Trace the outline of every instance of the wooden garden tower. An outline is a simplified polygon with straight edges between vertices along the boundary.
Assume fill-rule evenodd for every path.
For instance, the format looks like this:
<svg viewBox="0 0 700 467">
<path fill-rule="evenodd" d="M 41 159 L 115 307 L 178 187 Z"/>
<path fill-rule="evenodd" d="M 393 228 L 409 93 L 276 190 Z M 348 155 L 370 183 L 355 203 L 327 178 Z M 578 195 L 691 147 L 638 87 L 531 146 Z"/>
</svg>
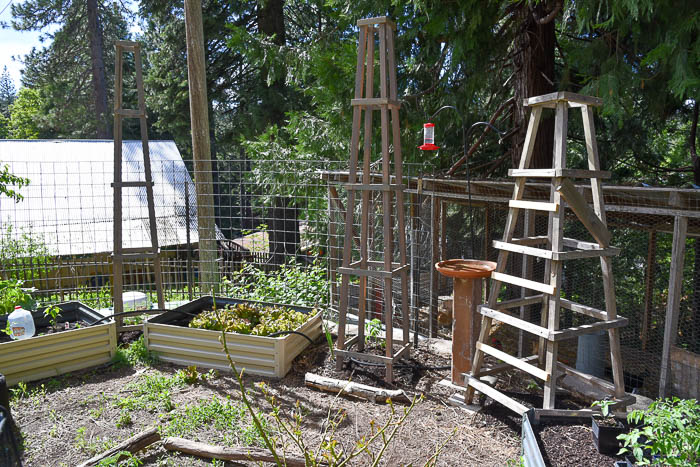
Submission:
<svg viewBox="0 0 700 467">
<path fill-rule="evenodd" d="M 386 17 L 358 20 L 359 40 L 354 97 L 351 102 L 353 109 L 352 131 L 348 181 L 346 188 L 348 194 L 342 267 L 337 268 L 341 278 L 338 338 L 336 351 L 337 365 L 340 370 L 346 357 L 353 357 L 385 364 L 386 368 L 386 381 L 391 382 L 393 377 L 393 364 L 409 352 L 408 276 L 402 179 L 402 163 L 397 92 L 394 41 L 395 24 Z M 368 276 L 383 280 L 385 339 L 385 357 L 363 353 Z M 369 241 L 371 193 L 381 192 L 384 258 L 370 259 Z M 351 275 L 359 278 L 359 301 L 357 335 L 346 341 L 346 329 L 349 300 L 349 283 Z M 373 117 L 375 111 L 379 111 L 381 126 L 381 183 L 373 182 L 371 173 Z M 396 352 L 393 338 L 393 308 L 392 279 L 398 276 L 401 283 L 401 324 L 403 335 Z M 361 192 L 359 258 L 353 261 L 353 247 L 354 214 L 357 192 Z M 375 46 L 378 42 L 379 75 L 378 80 L 379 94 L 375 90 Z M 364 117 L 363 160 L 359 161 L 360 137 L 363 113 Z M 396 225 L 398 240 L 398 262 L 394 262 L 394 229 Z M 358 182 L 357 177 L 361 162 L 362 179 Z M 347 350 L 352 345 L 356 346 L 356 351 Z M 394 173 L 392 173 L 392 152 Z"/>
<path fill-rule="evenodd" d="M 592 107 L 602 104 L 600 99 L 566 92 L 559 92 L 526 99 L 524 105 L 532 108 L 519 168 L 509 171 L 509 175 L 515 177 L 515 186 L 505 226 L 503 241 L 494 241 L 494 247 L 500 250 L 496 269 L 493 273 L 488 303 L 481 306 L 482 324 L 471 373 L 464 376 L 469 386 L 466 399 L 470 402 L 476 389 L 522 415 L 528 408 L 480 380 L 485 355 L 490 355 L 503 362 L 502 369 L 516 368 L 544 381 L 543 409 L 555 411 L 556 378 L 564 373 L 583 378 L 609 393 L 618 402 L 617 407 L 628 405 L 630 397 L 625 397 L 618 328 L 627 324 L 627 319 L 617 316 L 611 258 L 621 251 L 610 245 L 611 235 L 607 227 L 601 180 L 610 176 L 609 172 L 600 170 Z M 610 346 L 610 355 L 614 384 L 590 375 L 585 375 L 558 361 L 558 349 L 561 342 L 584 334 L 607 330 Z M 606 309 L 602 310 L 566 299 L 561 294 L 563 262 L 592 257 L 600 257 Z M 538 355 L 517 358 L 491 346 L 489 336 L 493 320 L 537 336 L 540 342 Z M 529 169 L 535 140 L 542 113 L 545 109 L 555 109 L 555 126 L 553 164 L 552 169 Z M 587 170 L 567 169 L 567 130 L 569 109 L 580 109 L 583 120 L 588 166 Z M 545 259 L 545 282 L 534 281 L 529 277 L 517 277 L 504 273 L 511 253 Z M 546 236 L 534 236 L 528 231 L 520 238 L 514 238 L 519 210 L 530 211 L 544 211 L 548 213 L 548 231 Z M 527 178 L 549 179 L 551 183 L 549 203 L 523 200 Z M 588 242 L 564 237 L 565 209 L 570 209 L 596 241 Z M 596 323 L 560 330 L 560 312 L 562 308 L 594 318 Z M 534 291 L 540 294 L 507 301 L 498 301 L 502 282 Z M 515 315 L 509 309 L 541 303 L 542 319 L 539 326 Z M 571 181 L 578 178 L 591 181 L 592 207 Z"/>
</svg>

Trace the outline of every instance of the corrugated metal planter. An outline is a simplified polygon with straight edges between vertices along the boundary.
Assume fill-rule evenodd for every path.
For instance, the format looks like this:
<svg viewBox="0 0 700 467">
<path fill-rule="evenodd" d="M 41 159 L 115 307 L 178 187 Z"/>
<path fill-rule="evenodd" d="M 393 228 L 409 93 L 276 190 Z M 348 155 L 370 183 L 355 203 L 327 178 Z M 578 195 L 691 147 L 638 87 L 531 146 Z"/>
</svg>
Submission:
<svg viewBox="0 0 700 467">
<path fill-rule="evenodd" d="M 230 370 L 226 357 L 219 340 L 221 332 L 187 327 L 192 315 L 212 308 L 214 300 L 211 296 L 206 296 L 150 319 L 144 325 L 144 337 L 148 349 L 155 352 L 161 360 L 185 366 L 196 365 L 197 367 Z M 302 336 L 294 334 L 277 337 L 272 337 L 227 333 L 227 344 L 233 360 L 239 370 L 245 369 L 245 373 L 280 378 L 288 372 L 295 357 L 300 354 L 310 342 Z M 309 320 L 295 330 L 306 335 L 314 341 L 321 335 L 321 313 L 306 307 L 283 305 L 309 315 Z M 266 305 L 280 305 L 269 303 L 216 297 L 216 307 L 241 303 L 250 303 Z"/>
<path fill-rule="evenodd" d="M 115 353 L 117 341 L 116 324 L 111 320 L 101 324 L 40 336 L 36 336 L 29 339 L 0 343 L 0 372 L 6 376 L 8 385 L 13 385 L 21 381 L 27 382 L 72 372 L 109 362 Z M 91 324 L 101 319 L 102 315 L 81 303 L 75 301 L 58 304 L 62 311 L 57 322 L 74 321 L 80 319 Z M 48 318 L 35 314 L 35 325 L 39 327 L 49 325 Z"/>
</svg>

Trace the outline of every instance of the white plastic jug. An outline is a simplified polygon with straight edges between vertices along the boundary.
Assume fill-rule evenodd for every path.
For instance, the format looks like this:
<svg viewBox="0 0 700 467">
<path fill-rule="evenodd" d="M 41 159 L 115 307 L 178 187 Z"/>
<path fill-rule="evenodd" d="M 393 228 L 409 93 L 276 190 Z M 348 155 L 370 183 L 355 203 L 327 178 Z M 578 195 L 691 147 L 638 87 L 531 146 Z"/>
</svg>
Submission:
<svg viewBox="0 0 700 467">
<path fill-rule="evenodd" d="M 30 338 L 35 335 L 35 327 L 33 318 L 30 312 L 24 309 L 20 306 L 16 306 L 14 311 L 8 316 L 8 321 L 11 331 L 11 335 L 12 339 L 18 340 Z"/>
</svg>

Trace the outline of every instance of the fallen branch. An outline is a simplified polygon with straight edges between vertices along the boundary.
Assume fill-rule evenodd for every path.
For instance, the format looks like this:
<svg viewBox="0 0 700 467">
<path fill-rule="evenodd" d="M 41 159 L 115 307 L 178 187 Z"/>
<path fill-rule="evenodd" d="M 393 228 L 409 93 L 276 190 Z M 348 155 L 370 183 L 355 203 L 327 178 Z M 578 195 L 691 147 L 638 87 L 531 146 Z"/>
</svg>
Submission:
<svg viewBox="0 0 700 467">
<path fill-rule="evenodd" d="M 342 393 L 365 399 L 377 403 L 377 402 L 386 403 L 390 398 L 392 402 L 411 403 L 410 399 L 406 395 L 403 390 L 392 390 L 380 388 L 344 380 L 340 380 L 322 376 L 311 373 L 305 373 L 305 382 L 306 386 L 337 394 Z"/>
<path fill-rule="evenodd" d="M 275 457 L 266 449 L 250 447 L 222 447 L 175 437 L 169 437 L 164 439 L 163 446 L 167 451 L 178 451 L 200 457 L 211 459 L 216 459 L 228 461 L 239 461 L 276 462 Z M 304 467 L 306 463 L 304 458 L 288 456 L 284 458 L 285 465 L 289 467 Z"/>
<path fill-rule="evenodd" d="M 160 440 L 161 436 L 156 427 L 152 427 L 135 435 L 130 438 L 106 451 L 91 458 L 78 466 L 79 467 L 85 467 L 97 465 L 101 460 L 118 454 L 123 451 L 127 451 L 131 453 L 135 453 Z"/>
</svg>

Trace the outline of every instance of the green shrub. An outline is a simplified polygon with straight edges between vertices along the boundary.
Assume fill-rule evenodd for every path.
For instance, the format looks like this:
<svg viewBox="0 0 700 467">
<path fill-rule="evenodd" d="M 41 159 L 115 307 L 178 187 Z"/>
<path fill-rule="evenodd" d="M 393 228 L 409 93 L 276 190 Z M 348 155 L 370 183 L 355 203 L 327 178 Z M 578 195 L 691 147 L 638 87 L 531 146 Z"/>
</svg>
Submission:
<svg viewBox="0 0 700 467">
<path fill-rule="evenodd" d="M 222 291 L 230 296 L 242 299 L 255 300 L 310 307 L 327 303 L 330 289 L 325 267 L 318 261 L 314 262 L 312 266 L 303 266 L 297 263 L 290 261 L 274 271 L 268 272 L 263 271 L 246 262 L 241 269 L 233 273 L 231 277 L 223 279 Z"/>
<path fill-rule="evenodd" d="M 266 336 L 281 331 L 292 331 L 308 320 L 309 316 L 305 314 L 286 307 L 268 306 L 242 303 L 234 305 L 228 305 L 223 309 L 204 311 L 190 321 L 189 327 L 220 331 Z"/>
<path fill-rule="evenodd" d="M 0 315 L 10 314 L 17 305 L 21 306 L 26 309 L 33 310 L 36 308 L 36 302 L 30 294 L 36 289 L 32 288 L 22 288 L 23 281 L 11 279 L 13 280 L 0 280 Z"/>
<path fill-rule="evenodd" d="M 628 433 L 617 436 L 624 444 L 619 454 L 631 452 L 637 465 L 651 465 L 696 466 L 700 464 L 700 406 L 696 400 L 692 399 L 685 400 L 675 398 L 655 400 L 646 411 L 636 410 L 628 413 L 628 422 L 635 424 L 642 424 L 641 428 L 634 428 Z"/>
</svg>

